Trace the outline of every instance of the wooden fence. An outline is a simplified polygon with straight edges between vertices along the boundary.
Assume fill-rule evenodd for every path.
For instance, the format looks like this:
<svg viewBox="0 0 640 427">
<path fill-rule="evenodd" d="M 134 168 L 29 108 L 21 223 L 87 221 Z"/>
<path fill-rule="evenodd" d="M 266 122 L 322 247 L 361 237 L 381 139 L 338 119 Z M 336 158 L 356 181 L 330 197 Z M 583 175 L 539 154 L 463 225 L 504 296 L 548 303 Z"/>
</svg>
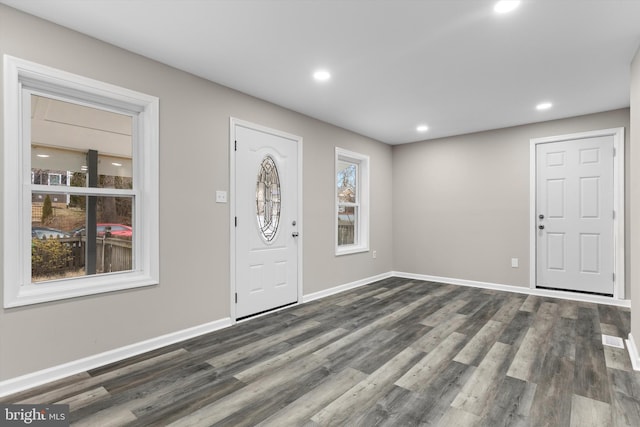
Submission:
<svg viewBox="0 0 640 427">
<path fill-rule="evenodd" d="M 347 225 L 342 225 L 341 223 L 338 227 L 338 245 L 342 245 L 351 244 L 355 243 L 354 236 L 355 238 L 355 228 L 353 224 Z"/>
<path fill-rule="evenodd" d="M 99 237 L 96 240 L 96 273 L 105 273 L 132 270 L 133 266 L 132 241 L 127 239 L 108 237 L 103 238 Z M 58 275 L 67 273 L 78 272 L 80 276 L 85 274 L 82 270 L 84 269 L 86 261 L 86 236 L 80 237 L 58 238 L 56 240 L 70 249 L 70 255 L 64 266 L 59 266 L 53 271 L 47 271 L 46 275 Z"/>
</svg>

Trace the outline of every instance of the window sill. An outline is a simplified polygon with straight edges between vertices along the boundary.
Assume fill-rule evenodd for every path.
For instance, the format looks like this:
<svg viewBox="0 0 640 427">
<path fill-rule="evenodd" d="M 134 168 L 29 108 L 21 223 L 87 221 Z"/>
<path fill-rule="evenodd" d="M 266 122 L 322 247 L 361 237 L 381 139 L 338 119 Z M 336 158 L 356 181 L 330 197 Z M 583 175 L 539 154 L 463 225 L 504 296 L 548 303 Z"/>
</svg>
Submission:
<svg viewBox="0 0 640 427">
<path fill-rule="evenodd" d="M 101 275 L 97 277 L 72 279 L 68 280 L 53 281 L 41 284 L 31 284 L 20 286 L 18 294 L 8 298 L 5 294 L 5 299 L 4 308 L 10 308 L 55 301 L 116 291 L 156 285 L 159 283 L 158 280 L 141 273 L 130 272 L 126 273 L 117 273 Z"/>
<path fill-rule="evenodd" d="M 335 255 L 338 256 L 354 254 L 359 253 L 368 252 L 370 247 L 366 246 L 344 246 L 346 247 L 341 247 L 336 249 Z"/>
</svg>

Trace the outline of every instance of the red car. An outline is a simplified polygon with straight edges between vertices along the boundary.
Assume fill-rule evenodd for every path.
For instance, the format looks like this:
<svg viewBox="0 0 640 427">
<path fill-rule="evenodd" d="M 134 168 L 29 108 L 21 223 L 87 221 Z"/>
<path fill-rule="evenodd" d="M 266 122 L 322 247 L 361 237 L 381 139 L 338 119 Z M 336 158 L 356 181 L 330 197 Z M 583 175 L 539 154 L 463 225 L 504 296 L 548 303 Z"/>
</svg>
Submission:
<svg viewBox="0 0 640 427">
<path fill-rule="evenodd" d="M 103 237 L 108 230 L 111 234 L 111 236 L 118 237 L 132 237 L 132 227 L 127 225 L 111 223 L 97 223 L 97 237 Z M 86 234 L 84 227 L 74 230 L 73 235 L 77 236 Z"/>
<path fill-rule="evenodd" d="M 98 223 L 97 226 L 97 235 L 102 237 L 108 231 L 110 231 L 111 235 L 114 236 L 132 237 L 132 227 L 121 224 L 103 223 Z"/>
</svg>

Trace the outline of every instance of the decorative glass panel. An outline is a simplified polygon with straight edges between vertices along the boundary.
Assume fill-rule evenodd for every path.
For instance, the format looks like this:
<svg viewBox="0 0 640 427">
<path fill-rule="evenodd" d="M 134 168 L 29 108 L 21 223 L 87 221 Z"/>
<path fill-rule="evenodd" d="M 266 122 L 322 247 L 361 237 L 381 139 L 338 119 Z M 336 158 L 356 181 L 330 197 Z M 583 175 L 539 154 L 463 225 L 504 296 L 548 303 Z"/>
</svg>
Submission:
<svg viewBox="0 0 640 427">
<path fill-rule="evenodd" d="M 279 175 L 274 161 L 271 156 L 266 156 L 261 163 L 257 178 L 256 195 L 257 220 L 259 229 L 264 239 L 268 242 L 272 240 L 275 236 L 278 228 L 281 208 L 281 204 Z"/>
</svg>

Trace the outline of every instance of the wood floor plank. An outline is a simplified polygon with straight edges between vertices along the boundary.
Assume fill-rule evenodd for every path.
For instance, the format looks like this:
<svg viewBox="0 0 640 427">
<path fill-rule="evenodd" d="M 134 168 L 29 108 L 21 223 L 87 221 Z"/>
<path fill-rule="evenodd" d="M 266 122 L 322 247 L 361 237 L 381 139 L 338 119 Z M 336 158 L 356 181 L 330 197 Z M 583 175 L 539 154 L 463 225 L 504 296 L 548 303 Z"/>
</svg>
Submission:
<svg viewBox="0 0 640 427">
<path fill-rule="evenodd" d="M 125 376 L 155 365 L 164 361 L 188 355 L 185 350 L 181 349 L 153 357 L 119 369 L 107 372 L 96 377 L 86 377 L 80 380 L 57 389 L 54 389 L 47 392 L 29 397 L 26 401 L 19 401 L 14 403 L 48 403 L 62 400 L 94 388 L 109 379 Z"/>
<path fill-rule="evenodd" d="M 385 394 L 385 388 L 389 386 L 405 373 L 407 369 L 423 356 L 423 353 L 410 347 L 409 346 L 392 359 L 362 381 L 347 391 L 324 408 L 312 416 L 311 420 L 321 425 L 337 425 L 344 424 L 349 418 L 359 414 L 370 405 L 373 405 L 381 396 Z"/>
<path fill-rule="evenodd" d="M 389 289 L 384 292 L 377 294 L 373 296 L 374 298 L 384 300 L 388 298 L 404 291 L 416 285 L 414 283 L 413 281 L 410 281 L 406 283 L 398 286 L 393 287 Z"/>
<path fill-rule="evenodd" d="M 367 292 L 360 294 L 356 294 L 352 295 L 348 298 L 346 298 L 335 304 L 338 306 L 348 306 L 360 300 L 368 298 L 372 298 L 389 290 L 383 286 L 379 288 L 375 288 L 371 289 Z"/>
<path fill-rule="evenodd" d="M 383 424 L 390 427 L 397 425 L 438 425 L 440 420 L 450 408 L 451 404 L 477 368 L 452 361 L 438 372 L 424 391 L 413 393 L 408 400 L 393 410 L 388 421 Z"/>
<path fill-rule="evenodd" d="M 118 392 L 112 393 L 107 397 L 94 402 L 71 413 L 71 422 L 99 413 L 105 414 L 131 411 L 137 416 L 151 410 L 157 411 L 161 406 L 178 401 L 185 390 L 194 391 L 206 384 L 220 388 L 220 379 L 214 368 L 205 363 L 193 363 L 195 364 L 176 367 L 168 372 L 164 370 L 152 380 L 142 384 L 138 383 L 134 384 L 128 389 L 118 388 Z"/>
<path fill-rule="evenodd" d="M 554 323 L 557 318 L 558 307 L 554 304 L 544 302 L 539 304 L 535 319 L 532 325 L 528 330 L 518 350 L 507 374 L 512 377 L 527 381 L 537 383 L 544 356 L 550 345 L 550 337 Z"/>
<path fill-rule="evenodd" d="M 97 413 L 90 417 L 74 422 L 74 427 L 93 427 L 97 426 L 104 427 L 117 427 L 125 425 L 129 423 L 136 422 L 136 418 L 134 414 L 128 411 L 124 411 L 120 412 L 110 412 L 107 414 L 101 413 Z"/>
<path fill-rule="evenodd" d="M 538 308 L 542 302 L 542 300 L 540 297 L 533 295 L 529 295 L 525 300 L 521 307 L 520 308 L 521 311 L 531 312 L 533 313 L 537 312 Z"/>
<path fill-rule="evenodd" d="M 177 387 L 165 393 L 157 399 L 153 400 L 147 405 L 136 404 L 137 409 L 133 411 L 137 418 L 131 427 L 165 425 L 185 417 L 210 404 L 247 386 L 233 377 L 227 377 L 217 378 L 213 376 L 209 378 L 204 377 L 193 382 L 187 387 Z"/>
<path fill-rule="evenodd" d="M 511 346 L 498 342 L 496 342 L 453 402 L 451 406 L 476 415 L 480 418 L 497 393 L 501 378 L 503 378 L 508 366 L 507 361 L 511 348 Z"/>
<path fill-rule="evenodd" d="M 505 324 L 509 324 L 517 314 L 525 299 L 525 297 L 521 295 L 510 295 L 505 301 L 498 311 L 494 315 L 491 320 Z"/>
<path fill-rule="evenodd" d="M 614 369 L 608 369 L 611 387 L 612 407 L 612 415 L 616 426 L 632 426 L 637 427 L 640 423 L 640 375 L 636 372 L 631 372 Z"/>
<path fill-rule="evenodd" d="M 632 371 L 633 369 L 632 365 L 630 360 L 628 351 L 624 348 L 622 349 L 609 346 L 603 346 L 606 367 L 626 371 Z"/>
<path fill-rule="evenodd" d="M 450 407 L 437 425 L 444 427 L 452 426 L 461 427 L 471 427 L 478 426 L 481 418 L 476 415 L 455 407 Z"/>
<path fill-rule="evenodd" d="M 493 404 L 488 407 L 482 420 L 481 424 L 486 426 L 523 427 L 530 425 L 529 415 L 536 389 L 536 384 L 506 376 L 501 384 Z"/>
<path fill-rule="evenodd" d="M 461 314 L 452 314 L 447 321 L 440 324 L 432 329 L 426 334 L 411 345 L 412 347 L 424 352 L 427 353 L 431 351 L 438 346 L 440 342 L 453 333 L 463 324 L 467 321 L 468 317 Z"/>
<path fill-rule="evenodd" d="M 453 360 L 464 364 L 477 366 L 482 360 L 489 350 L 497 340 L 499 336 L 506 326 L 503 323 L 491 320 L 488 320 L 485 324 L 466 344 L 464 348 L 455 356 Z"/>
<path fill-rule="evenodd" d="M 453 332 L 424 357 L 412 367 L 401 377 L 394 383 L 398 386 L 408 390 L 418 392 L 428 387 L 431 380 L 435 378 L 438 371 L 450 363 L 454 354 L 456 354 L 466 340 L 466 336 Z"/>
<path fill-rule="evenodd" d="M 337 328 L 329 331 L 317 337 L 295 347 L 283 353 L 277 355 L 262 362 L 254 364 L 247 368 L 233 375 L 239 380 L 247 383 L 278 369 L 296 359 L 314 351 L 322 347 L 349 332 L 341 328 Z"/>
<path fill-rule="evenodd" d="M 69 411 L 76 411 L 81 408 L 85 407 L 97 401 L 105 398 L 111 395 L 109 393 L 105 388 L 101 386 L 75 395 L 54 403 L 59 404 L 64 404 L 69 405 Z"/>
<path fill-rule="evenodd" d="M 328 357 L 332 354 L 338 352 L 347 346 L 351 345 L 378 328 L 383 328 L 396 321 L 405 317 L 415 310 L 419 309 L 421 305 L 430 300 L 433 296 L 427 295 L 402 308 L 394 311 L 363 327 L 339 339 L 315 353 L 321 357 Z"/>
<path fill-rule="evenodd" d="M 570 427 L 595 427 L 612 426 L 613 424 L 611 409 L 609 404 L 595 400 L 576 395 L 572 395 L 572 400 Z"/>
<path fill-rule="evenodd" d="M 447 304 L 434 313 L 428 316 L 420 322 L 424 325 L 434 327 L 441 325 L 444 321 L 454 315 L 457 311 L 469 303 L 467 300 L 457 299 L 459 300 L 454 300 Z"/>
<path fill-rule="evenodd" d="M 265 427 L 277 427 L 291 425 L 301 425 L 314 414 L 367 377 L 367 375 L 355 369 L 347 367 L 343 370 L 326 378 L 321 384 L 312 391 L 305 394 L 293 402 L 263 421 L 259 425 Z"/>
<path fill-rule="evenodd" d="M 599 330 L 599 322 L 587 320 L 584 312 L 579 311 L 578 328 L 578 334 L 576 340 L 576 367 L 573 385 L 575 394 L 608 403 L 610 403 L 610 390 L 606 364 L 600 331 Z M 593 331 L 597 329 L 597 333 Z"/>
<path fill-rule="evenodd" d="M 558 357 L 550 353 L 546 353 L 543 365 L 543 370 L 545 374 L 537 385 L 535 394 L 530 413 L 531 426 L 567 426 L 570 420 L 571 410 L 571 398 L 572 394 L 565 392 L 571 389 L 574 377 L 574 362 L 566 358 Z"/>
<path fill-rule="evenodd" d="M 288 328 L 276 337 L 266 337 L 262 339 L 245 345 L 232 351 L 224 353 L 218 356 L 208 359 L 206 362 L 216 367 L 224 366 L 246 357 L 251 354 L 261 353 L 267 348 L 284 341 L 290 338 L 305 332 L 320 325 L 317 321 L 310 321 Z"/>
<path fill-rule="evenodd" d="M 175 427 L 182 426 L 188 427 L 196 425 L 212 425 L 246 408 L 251 406 L 253 402 L 265 393 L 270 393 L 271 390 L 291 381 L 296 378 L 304 376 L 307 373 L 323 365 L 327 360 L 312 353 L 301 359 L 269 375 L 262 377 L 239 390 L 224 397 L 170 424 Z"/>
</svg>

